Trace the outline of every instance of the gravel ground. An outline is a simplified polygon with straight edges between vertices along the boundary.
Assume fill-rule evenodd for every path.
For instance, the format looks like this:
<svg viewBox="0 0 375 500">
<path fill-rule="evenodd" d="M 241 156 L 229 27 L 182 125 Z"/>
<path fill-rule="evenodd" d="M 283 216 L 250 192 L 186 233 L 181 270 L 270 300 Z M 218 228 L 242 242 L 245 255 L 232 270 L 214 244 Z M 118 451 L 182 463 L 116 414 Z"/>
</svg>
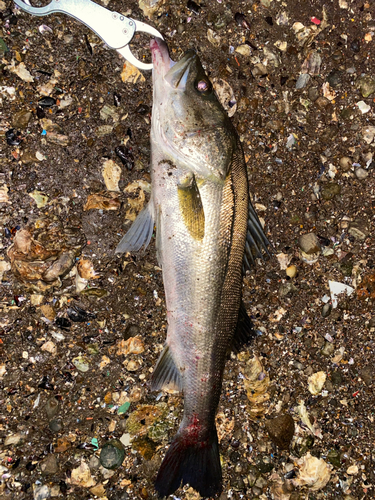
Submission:
<svg viewBox="0 0 375 500">
<path fill-rule="evenodd" d="M 275 253 L 244 279 L 244 301 L 258 334 L 252 345 L 228 361 L 218 415 L 224 483 L 221 499 L 255 498 L 288 500 L 330 498 L 354 499 L 373 498 L 375 485 L 374 379 L 375 283 L 374 254 L 374 192 L 375 2 L 351 0 L 222 1 L 156 2 L 154 15 L 148 10 L 150 3 L 111 1 L 107 7 L 154 25 L 167 39 L 173 59 L 178 59 L 186 48 L 195 48 L 239 131 L 248 165 L 252 198 Z M 181 420 L 182 400 L 177 394 L 151 394 L 148 382 L 166 335 L 166 314 L 161 271 L 156 264 L 154 241 L 143 255 L 115 256 L 115 247 L 149 196 L 149 143 L 152 85 L 150 72 L 137 73 L 83 25 L 61 14 L 38 19 L 15 9 L 14 3 L 0 0 L 1 35 L 0 266 L 0 444 L 0 499 L 99 498 L 115 500 L 156 498 L 152 484 L 167 447 Z M 146 37 L 137 36 L 133 50 L 140 57 L 149 58 Z M 176 498 L 196 500 L 198 494 L 185 488 L 176 492 Z M 348 293 L 331 300 L 337 283 L 349 286 Z"/>
</svg>

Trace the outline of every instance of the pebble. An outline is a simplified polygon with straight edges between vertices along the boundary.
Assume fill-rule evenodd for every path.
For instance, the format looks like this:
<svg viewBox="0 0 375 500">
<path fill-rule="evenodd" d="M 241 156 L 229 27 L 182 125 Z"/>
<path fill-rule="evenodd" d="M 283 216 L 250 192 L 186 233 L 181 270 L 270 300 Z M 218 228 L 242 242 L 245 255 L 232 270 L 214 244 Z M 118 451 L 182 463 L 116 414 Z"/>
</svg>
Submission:
<svg viewBox="0 0 375 500">
<path fill-rule="evenodd" d="M 12 126 L 17 129 L 25 129 L 28 125 L 30 121 L 32 116 L 31 112 L 25 110 L 21 110 L 13 115 L 12 120 Z"/>
<path fill-rule="evenodd" d="M 49 487 L 46 485 L 40 485 L 34 484 L 33 487 L 33 492 L 34 500 L 43 500 L 49 498 L 50 498 L 50 492 L 51 494 Z"/>
<path fill-rule="evenodd" d="M 340 455 L 339 451 L 335 449 L 332 449 L 328 452 L 327 457 L 327 461 L 333 465 L 334 467 L 339 468 L 341 467 L 341 462 Z"/>
<path fill-rule="evenodd" d="M 335 347 L 333 343 L 331 342 L 326 341 L 321 351 L 321 354 L 328 357 L 332 355 L 334 353 Z M 332 310 L 332 305 L 331 308 Z"/>
<path fill-rule="evenodd" d="M 293 418 L 288 414 L 283 414 L 285 415 L 280 415 L 273 419 L 267 420 L 265 425 L 268 432 L 272 441 L 282 450 L 287 450 L 289 446 L 294 434 L 295 426 Z"/>
<path fill-rule="evenodd" d="M 351 235 L 355 238 L 362 241 L 366 239 L 369 233 L 368 227 L 366 225 L 364 221 L 358 220 L 354 220 L 356 221 L 352 221 L 349 225 L 348 232 Z"/>
<path fill-rule="evenodd" d="M 341 186 L 336 183 L 330 183 L 330 182 L 323 185 L 321 190 L 321 194 L 322 198 L 326 201 L 332 200 L 335 196 L 340 194 L 341 192 Z"/>
<path fill-rule="evenodd" d="M 297 274 L 297 267 L 295 265 L 291 265 L 287 267 L 286 272 L 287 276 L 290 278 L 294 278 Z"/>
<path fill-rule="evenodd" d="M 47 402 L 45 406 L 45 410 L 48 418 L 50 420 L 55 416 L 58 411 L 59 407 L 59 404 L 55 397 L 51 397 Z"/>
<path fill-rule="evenodd" d="M 42 461 L 41 465 L 41 469 L 44 474 L 55 474 L 58 470 L 58 465 L 56 457 L 54 454 L 50 454 Z"/>
<path fill-rule="evenodd" d="M 95 455 L 94 455 L 90 458 L 89 462 L 89 466 L 90 470 L 94 470 L 92 471 L 99 469 L 100 465 L 100 458 Z"/>
<path fill-rule="evenodd" d="M 57 433 L 61 431 L 63 427 L 62 420 L 60 419 L 54 419 L 49 422 L 49 428 L 52 432 Z"/>
<path fill-rule="evenodd" d="M 333 385 L 337 387 L 342 385 L 343 380 L 341 372 L 338 370 L 336 370 L 331 373 L 331 381 Z"/>
<path fill-rule="evenodd" d="M 369 97 L 371 94 L 375 92 L 375 79 L 373 78 L 369 75 L 365 75 L 361 77 L 360 77 L 358 81 L 359 86 L 362 96 L 365 98 Z"/>
<path fill-rule="evenodd" d="M 311 78 L 309 74 L 307 73 L 303 73 L 305 74 L 301 74 L 298 79 L 295 86 L 296 89 L 301 89 L 305 87 L 309 82 Z"/>
<path fill-rule="evenodd" d="M 371 107 L 363 101 L 360 101 L 356 103 L 356 104 L 359 110 L 364 114 L 370 111 L 371 109 Z"/>
<path fill-rule="evenodd" d="M 319 90 L 315 87 L 310 87 L 308 90 L 308 98 L 313 102 L 315 102 L 319 97 Z"/>
<path fill-rule="evenodd" d="M 373 368 L 369 366 L 365 366 L 360 372 L 360 376 L 365 383 L 370 386 L 373 380 Z"/>
<path fill-rule="evenodd" d="M 351 158 L 347 157 L 342 157 L 341 159 L 340 157 L 339 164 L 340 166 L 343 171 L 346 172 L 350 170 L 353 162 Z"/>
<path fill-rule="evenodd" d="M 326 304 L 325 303 L 322 309 L 322 313 L 321 313 L 323 318 L 325 318 L 329 316 L 332 310 L 332 305 L 329 303 Z"/>
<path fill-rule="evenodd" d="M 278 293 L 281 298 L 283 297 L 290 296 L 297 292 L 298 291 L 296 287 L 290 282 L 286 282 L 280 286 Z"/>
<path fill-rule="evenodd" d="M 339 86 L 341 84 L 342 72 L 336 69 L 335 69 L 331 71 L 327 77 L 327 81 L 331 87 L 335 88 Z"/>
<path fill-rule="evenodd" d="M 315 233 L 310 233 L 302 235 L 299 238 L 299 246 L 302 251 L 307 254 L 314 254 L 318 252 L 320 252 L 321 248 L 318 237 Z"/>
<path fill-rule="evenodd" d="M 360 44 L 359 40 L 355 40 L 351 42 L 350 47 L 351 50 L 356 53 L 360 52 Z"/>
<path fill-rule="evenodd" d="M 101 451 L 100 456 L 100 462 L 103 467 L 107 469 L 113 470 L 118 468 L 122 463 L 125 457 L 125 452 L 124 448 L 122 444 L 119 440 L 115 439 L 105 443 Z"/>
<path fill-rule="evenodd" d="M 367 170 L 361 167 L 360 167 L 356 169 L 355 172 L 356 177 L 360 180 L 363 180 L 367 178 L 369 174 Z"/>
</svg>

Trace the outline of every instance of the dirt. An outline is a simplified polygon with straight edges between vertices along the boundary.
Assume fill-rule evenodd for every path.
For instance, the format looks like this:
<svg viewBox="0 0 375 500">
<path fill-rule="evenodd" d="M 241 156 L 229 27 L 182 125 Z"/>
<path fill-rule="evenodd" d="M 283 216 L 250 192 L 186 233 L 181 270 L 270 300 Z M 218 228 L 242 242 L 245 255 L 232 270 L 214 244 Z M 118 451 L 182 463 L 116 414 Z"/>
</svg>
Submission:
<svg viewBox="0 0 375 500">
<path fill-rule="evenodd" d="M 227 498 L 317 499 L 322 498 L 372 498 L 375 486 L 374 377 L 375 288 L 374 249 L 374 180 L 373 143 L 366 135 L 374 124 L 374 94 L 364 97 L 360 85 L 362 75 L 374 78 L 374 1 L 300 1 L 200 2 L 164 2 L 150 21 L 135 2 L 110 1 L 108 8 L 154 25 L 165 37 L 176 61 L 188 47 L 196 49 L 211 79 L 223 79 L 232 87 L 238 106 L 232 119 L 239 132 L 248 165 L 252 197 L 274 252 L 244 279 L 244 301 L 259 336 L 238 358 L 232 354 L 226 369 L 218 420 L 223 470 L 223 500 Z M 21 230 L 35 231 L 42 218 L 60 226 L 55 236 L 56 253 L 46 256 L 48 266 L 63 251 L 58 238 L 72 227 L 84 235 L 86 246 L 78 247 L 68 270 L 62 270 L 60 287 L 28 281 L 29 266 L 21 275 L 7 268 L 0 283 L 0 420 L 1 499 L 79 498 L 137 499 L 157 498 L 152 484 L 167 446 L 181 419 L 182 401 L 177 395 L 151 393 L 148 383 L 166 335 L 165 304 L 161 271 L 157 266 L 154 238 L 145 253 L 118 257 L 113 252 L 131 222 L 125 219 L 133 199 L 136 212 L 148 197 L 152 87 L 150 71 L 133 83 L 121 79 L 124 61 L 79 22 L 61 14 L 38 18 L 16 10 L 13 2 L 0 2 L 2 38 L 9 50 L 1 55 L 1 128 L 0 189 L 0 262 L 10 262 L 8 250 Z M 89 195 L 108 193 L 102 174 L 103 163 L 112 159 L 122 170 L 112 209 L 85 208 Z M 284 413 L 294 417 L 294 438 L 287 449 L 280 449 L 267 432 L 266 422 Z M 100 467 L 97 458 L 106 441 L 123 438 L 126 459 L 113 473 Z M 311 456 L 321 459 L 331 474 L 328 482 L 301 485 L 301 457 Z M 93 270 L 80 294 L 76 289 L 77 277 L 70 269 L 78 260 L 92 262 Z M 320 244 L 316 258 L 300 255 L 300 235 L 316 233 Z M 352 295 L 339 297 L 337 308 L 330 308 L 329 280 L 353 287 Z M 43 89 L 55 78 L 46 94 L 58 101 L 43 107 L 45 118 L 60 127 L 52 129 L 37 110 Z M 247 374 L 257 355 L 263 387 L 252 390 Z M 325 383 L 314 395 L 309 389 L 309 376 L 321 372 L 325 375 Z M 298 21 L 308 29 L 305 45 L 300 44 L 292 26 Z M 137 37 L 133 49 L 138 56 L 147 55 L 147 37 Z M 29 83 L 14 73 L 12 65 L 24 65 L 34 80 Z M 296 88 L 305 58 L 310 77 L 305 88 Z M 40 208 L 29 194 L 38 191 L 49 198 Z M 123 192 L 127 185 L 142 179 L 142 191 Z M 128 161 L 123 164 L 114 149 L 125 144 Z M 26 125 L 14 120 L 18 112 L 32 112 Z M 175 494 L 180 499 L 196 498 L 186 487 Z M 310 418 L 310 429 L 300 414 L 302 401 Z M 117 104 L 105 121 L 101 109 Z M 311 58 L 320 55 L 321 65 L 315 72 Z M 276 41 L 288 43 L 283 51 L 275 46 Z M 102 125 L 109 125 L 106 135 L 100 135 Z M 138 346 L 128 343 L 136 336 L 140 339 Z M 72 100 L 67 107 L 60 105 L 68 97 Z"/>
</svg>

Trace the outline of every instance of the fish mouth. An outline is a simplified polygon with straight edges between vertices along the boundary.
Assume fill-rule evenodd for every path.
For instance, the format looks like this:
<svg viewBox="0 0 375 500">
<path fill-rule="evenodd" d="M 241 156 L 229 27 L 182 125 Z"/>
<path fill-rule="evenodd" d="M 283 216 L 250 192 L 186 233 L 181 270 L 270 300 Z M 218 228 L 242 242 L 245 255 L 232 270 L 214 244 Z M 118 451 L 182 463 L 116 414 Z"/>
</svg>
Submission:
<svg viewBox="0 0 375 500">
<path fill-rule="evenodd" d="M 170 68 L 164 79 L 171 87 L 176 89 L 183 90 L 186 88 L 188 77 L 195 62 L 197 58 L 196 54 L 194 50 L 188 50 L 181 59 Z"/>
<path fill-rule="evenodd" d="M 197 58 L 195 51 L 191 49 L 186 52 L 178 62 L 174 62 L 170 57 L 167 45 L 163 39 L 156 38 L 151 41 L 150 45 L 155 74 L 161 77 L 173 88 L 182 90 L 185 88 L 187 80 L 192 64 Z"/>
<path fill-rule="evenodd" d="M 153 68 L 154 72 L 163 76 L 164 76 L 175 63 L 170 59 L 168 47 L 164 40 L 160 38 L 153 38 L 150 43 L 150 47 L 152 54 Z"/>
</svg>

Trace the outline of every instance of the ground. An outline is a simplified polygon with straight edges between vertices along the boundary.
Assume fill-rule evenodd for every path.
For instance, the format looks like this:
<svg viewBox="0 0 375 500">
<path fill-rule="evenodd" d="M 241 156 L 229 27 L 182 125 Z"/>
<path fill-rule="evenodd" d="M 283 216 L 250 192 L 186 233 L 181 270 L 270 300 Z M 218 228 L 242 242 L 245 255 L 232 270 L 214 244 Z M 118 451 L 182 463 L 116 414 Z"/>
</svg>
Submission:
<svg viewBox="0 0 375 500">
<path fill-rule="evenodd" d="M 289 499 L 372 498 L 375 486 L 374 378 L 373 373 L 375 320 L 374 217 L 374 29 L 374 1 L 271 0 L 247 1 L 157 2 L 154 14 L 135 1 L 112 1 L 107 7 L 153 25 L 163 34 L 176 61 L 187 48 L 195 48 L 219 93 L 227 83 L 233 91 L 225 103 L 239 132 L 248 166 L 252 198 L 274 251 L 271 259 L 257 261 L 256 269 L 244 278 L 244 303 L 258 333 L 253 343 L 227 363 L 217 423 L 223 470 L 223 492 L 220 499 L 259 498 Z M 152 485 L 167 447 L 181 420 L 182 399 L 176 394 L 152 394 L 148 381 L 166 336 L 166 314 L 161 270 L 157 266 L 154 239 L 145 253 L 118 257 L 113 251 L 149 194 L 151 72 L 135 73 L 114 50 L 110 50 L 87 27 L 62 14 L 37 18 L 17 10 L 12 2 L 0 1 L 1 35 L 0 266 L 0 403 L 1 499 L 79 498 L 138 499 L 157 498 Z M 349 285 L 351 294 L 339 297 L 333 309 L 328 281 Z M 147 36 L 136 37 L 133 53 L 149 59 Z M 119 450 L 119 462 L 109 471 L 105 450 Z M 196 498 L 194 492 L 185 488 L 175 494 L 180 499 Z"/>
</svg>

